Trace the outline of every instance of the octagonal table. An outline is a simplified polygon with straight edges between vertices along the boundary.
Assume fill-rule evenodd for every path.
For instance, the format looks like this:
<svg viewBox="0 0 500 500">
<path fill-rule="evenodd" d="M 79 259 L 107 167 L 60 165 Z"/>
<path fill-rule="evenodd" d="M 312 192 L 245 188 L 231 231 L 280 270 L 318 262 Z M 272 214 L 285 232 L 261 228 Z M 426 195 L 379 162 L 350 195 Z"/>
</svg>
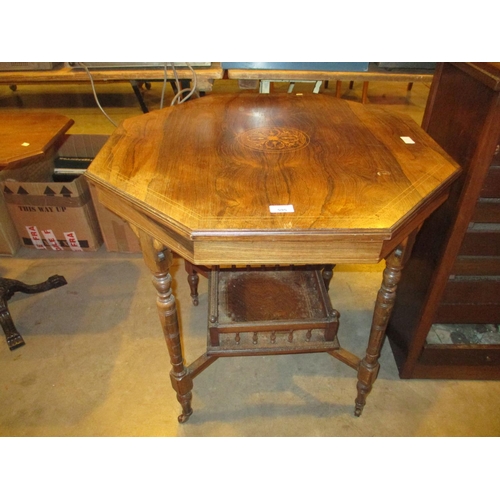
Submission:
<svg viewBox="0 0 500 500">
<path fill-rule="evenodd" d="M 153 275 L 159 313 L 172 364 L 171 381 L 183 410 L 178 421 L 185 422 L 191 414 L 191 392 L 194 377 L 220 356 L 296 352 L 325 351 L 355 369 L 358 377 L 355 415 L 360 415 L 378 372 L 378 360 L 401 271 L 421 223 L 446 199 L 460 168 L 410 117 L 324 95 L 258 94 L 213 95 L 124 121 L 115 131 L 87 171 L 88 180 L 96 185 L 101 203 L 129 222 L 139 237 L 144 258 Z M 264 327 L 265 350 L 254 331 L 252 345 L 243 348 L 239 331 L 226 350 L 212 331 L 208 339 L 207 352 L 188 366 L 184 365 L 176 307 L 169 271 L 172 250 L 196 266 L 206 266 L 219 273 L 219 266 L 293 265 L 321 266 L 328 270 L 337 263 L 376 263 L 385 258 L 386 268 L 376 302 L 366 355 L 361 359 L 341 348 L 334 334 L 320 334 L 319 342 L 311 342 L 311 332 L 295 346 L 293 335 L 277 343 L 275 330 Z M 217 326 L 222 302 L 210 304 L 210 322 Z M 335 315 L 325 298 L 326 318 Z M 210 286 L 216 301 L 220 290 L 212 282 Z"/>
</svg>

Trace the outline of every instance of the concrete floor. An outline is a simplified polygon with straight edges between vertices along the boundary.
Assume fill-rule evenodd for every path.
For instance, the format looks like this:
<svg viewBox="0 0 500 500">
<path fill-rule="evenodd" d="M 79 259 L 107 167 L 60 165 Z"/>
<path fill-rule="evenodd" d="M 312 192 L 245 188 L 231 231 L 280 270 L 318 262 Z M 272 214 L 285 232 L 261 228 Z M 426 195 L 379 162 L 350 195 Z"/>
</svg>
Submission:
<svg viewBox="0 0 500 500">
<path fill-rule="evenodd" d="M 11 353 L 5 344 L 0 349 L 0 436 L 424 436 L 499 436 L 500 381 L 400 380 L 388 342 L 383 348 L 380 373 L 361 418 L 353 417 L 356 372 L 326 354 L 317 354 L 219 359 L 195 379 L 192 416 L 186 424 L 178 424 L 179 406 L 170 385 L 168 356 L 156 312 L 155 293 L 140 254 L 109 253 L 104 246 L 98 251 L 84 254 L 56 253 L 22 248 L 16 256 L 0 258 L 0 275 L 35 284 L 56 273 L 66 277 L 67 286 L 36 295 L 16 294 L 9 302 L 10 312 L 27 345 Z M 341 312 L 340 343 L 360 357 L 364 354 L 374 301 L 381 279 L 382 266 L 337 266 L 330 292 L 333 306 Z M 76 120 L 71 133 L 112 133 L 113 127 L 96 108 L 90 88 L 84 85 L 20 86 L 15 93 L 6 87 L 0 89 L 0 110 L 42 110 L 59 112 Z M 200 306 L 192 307 L 182 261 L 176 259 L 172 272 L 184 338 L 185 357 L 188 364 L 203 352 L 206 341 L 207 282 L 200 280 Z M 409 114 L 420 124 L 429 89 L 426 85 L 415 83 L 412 91 L 407 93 L 405 84 L 370 84 L 368 106 L 380 105 Z M 129 86 L 125 84 L 108 84 L 97 88 L 103 106 L 115 121 L 142 113 Z M 158 109 L 160 83 L 156 83 L 144 96 L 151 109 Z M 350 90 L 345 82 L 343 98 L 360 101 L 361 84 Z M 215 82 L 214 92 L 239 91 L 235 82 Z M 334 82 L 326 92 L 334 93 Z"/>
</svg>

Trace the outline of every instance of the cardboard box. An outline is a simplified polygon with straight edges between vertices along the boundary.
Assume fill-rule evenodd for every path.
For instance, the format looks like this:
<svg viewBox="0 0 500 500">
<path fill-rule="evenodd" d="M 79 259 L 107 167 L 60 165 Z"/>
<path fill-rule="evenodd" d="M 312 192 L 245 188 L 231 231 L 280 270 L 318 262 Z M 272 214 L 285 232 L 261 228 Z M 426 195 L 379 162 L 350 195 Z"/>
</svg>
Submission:
<svg viewBox="0 0 500 500">
<path fill-rule="evenodd" d="M 59 148 L 55 164 L 54 176 L 58 179 L 63 178 L 65 174 L 71 176 L 71 172 L 83 172 L 100 150 L 110 136 L 103 135 L 70 135 Z M 125 221 L 102 205 L 98 199 L 96 189 L 90 184 L 90 189 L 96 214 L 107 251 L 111 252 L 132 253 L 140 253 L 141 251 L 138 239 Z"/>
<path fill-rule="evenodd" d="M 4 181 L 2 189 L 5 200 L 13 222 L 24 246 L 41 250 L 96 251 L 102 244 L 102 237 L 99 227 L 89 188 L 85 178 L 81 176 L 70 182 L 28 182 L 9 180 Z"/>
<path fill-rule="evenodd" d="M 21 240 L 9 212 L 3 193 L 3 189 L 0 189 L 0 255 L 15 255 L 18 250 L 21 246 Z M 53 162 L 51 158 L 49 160 L 30 162 L 29 163 L 17 168 L 0 171 L 0 182 L 7 179 L 21 181 L 39 181 L 50 178 L 53 167 Z"/>
<path fill-rule="evenodd" d="M 141 250 L 138 238 L 131 229 L 128 223 L 105 207 L 99 202 L 96 188 L 90 183 L 91 193 L 99 224 L 106 248 L 108 252 L 135 253 L 140 253 Z"/>
<path fill-rule="evenodd" d="M 0 196 L 0 255 L 15 255 L 21 244 L 21 242 L 16 229 L 12 221 L 3 196 Z"/>
<path fill-rule="evenodd" d="M 75 134 L 65 136 L 50 160 L 18 169 L 15 175 L 0 175 L 0 180 L 23 181 L 19 184 L 5 184 L 2 188 L 0 194 L 0 253 L 13 255 L 22 244 L 32 248 L 37 248 L 34 242 L 42 249 L 37 238 L 41 238 L 44 248 L 52 249 L 51 242 L 54 247 L 61 246 L 63 250 L 70 249 L 68 241 L 64 236 L 64 232 L 74 232 L 83 243 L 85 252 L 98 249 L 103 239 L 108 252 L 141 253 L 138 239 L 125 221 L 102 205 L 98 200 L 96 193 L 83 177 L 73 178 L 83 173 L 110 136 L 104 135 Z M 79 209 L 62 212 L 60 207 L 71 208 L 79 208 L 70 205 L 68 193 L 60 194 L 64 186 L 73 193 L 81 192 L 81 201 L 87 201 L 89 187 L 91 200 L 90 205 L 83 204 Z M 75 227 L 67 231 L 55 230 L 70 214 Z M 50 239 L 53 232 L 58 244 Z M 43 235 L 43 230 L 48 230 L 48 239 Z M 5 187 L 9 188 L 4 196 Z M 9 201 L 8 205 L 5 199 L 5 195 Z M 76 227 L 82 228 L 77 232 Z M 31 228 L 29 235 L 27 228 Z"/>
<path fill-rule="evenodd" d="M 16 181 L 22 183 L 40 183 L 48 185 L 54 180 L 71 181 L 81 173 L 97 154 L 109 136 L 105 135 L 77 134 L 66 134 L 60 141 L 56 149 L 48 150 L 44 160 L 35 159 L 24 162 L 20 167 L 0 171 L 0 255 L 14 255 L 22 244 L 33 247 L 33 241 L 26 243 L 27 234 L 12 217 L 11 213 L 15 212 L 18 223 L 22 215 L 8 204 L 5 198 L 3 181 Z M 91 247 L 97 249 L 102 238 L 99 228 L 95 229 L 95 211 L 90 200 L 90 205 L 80 207 L 80 210 L 71 210 L 71 217 L 76 217 L 74 222 L 82 228 L 87 227 L 83 233 L 88 235 L 84 238 L 82 234 L 77 234 L 78 239 L 83 239 L 89 246 L 86 250 L 90 251 Z M 6 193 L 12 204 L 22 206 L 22 199 L 11 195 L 27 196 L 17 192 L 18 186 L 14 186 L 13 193 Z M 66 186 L 69 190 L 79 190 L 87 191 L 86 198 L 90 196 L 86 182 L 83 178 L 74 187 Z M 70 171 L 67 178 L 56 171 L 60 170 Z M 50 216 L 50 212 L 46 210 L 43 223 L 45 224 Z M 56 212 L 59 223 L 62 219 L 60 212 Z M 40 228 L 32 220 L 27 224 Z M 50 207 L 46 198 L 43 202 L 45 207 Z M 71 203 L 66 199 L 72 196 L 63 196 L 66 204 Z M 57 192 L 57 181 L 51 191 Z M 46 229 L 53 225 L 55 221 L 51 221 L 49 225 L 42 229 Z M 32 186 L 36 193 L 40 194 L 38 188 Z M 76 232 L 76 228 L 67 230 Z M 38 219 L 43 216 L 37 214 Z"/>
</svg>

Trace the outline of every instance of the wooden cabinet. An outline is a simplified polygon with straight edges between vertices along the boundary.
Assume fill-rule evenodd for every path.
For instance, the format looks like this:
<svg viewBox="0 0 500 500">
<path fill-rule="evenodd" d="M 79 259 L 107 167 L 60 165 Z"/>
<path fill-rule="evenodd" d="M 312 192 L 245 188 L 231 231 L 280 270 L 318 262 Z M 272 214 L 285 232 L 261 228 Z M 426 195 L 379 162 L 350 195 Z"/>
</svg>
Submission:
<svg viewBox="0 0 500 500">
<path fill-rule="evenodd" d="M 492 324 L 498 329 L 500 316 L 500 63 L 439 63 L 431 88 L 422 126 L 464 170 L 455 185 L 447 202 L 425 222 L 417 238 L 411 258 L 407 263 L 399 288 L 393 314 L 387 330 L 401 378 L 500 379 L 500 344 L 494 339 L 490 342 L 437 343 L 430 340 L 430 333 L 437 325 Z"/>
</svg>

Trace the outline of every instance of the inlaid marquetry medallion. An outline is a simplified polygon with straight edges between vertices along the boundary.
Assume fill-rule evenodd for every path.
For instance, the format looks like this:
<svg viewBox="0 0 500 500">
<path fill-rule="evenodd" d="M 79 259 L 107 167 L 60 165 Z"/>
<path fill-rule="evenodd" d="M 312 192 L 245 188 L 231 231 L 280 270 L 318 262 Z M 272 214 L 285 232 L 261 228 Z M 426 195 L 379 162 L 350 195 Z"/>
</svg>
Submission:
<svg viewBox="0 0 500 500">
<path fill-rule="evenodd" d="M 258 127 L 260 128 L 251 129 L 239 134 L 237 138 L 240 144 L 248 148 L 259 151 L 268 152 L 286 152 L 301 149 L 309 144 L 310 139 L 305 133 L 297 129 L 286 127 Z"/>
</svg>

